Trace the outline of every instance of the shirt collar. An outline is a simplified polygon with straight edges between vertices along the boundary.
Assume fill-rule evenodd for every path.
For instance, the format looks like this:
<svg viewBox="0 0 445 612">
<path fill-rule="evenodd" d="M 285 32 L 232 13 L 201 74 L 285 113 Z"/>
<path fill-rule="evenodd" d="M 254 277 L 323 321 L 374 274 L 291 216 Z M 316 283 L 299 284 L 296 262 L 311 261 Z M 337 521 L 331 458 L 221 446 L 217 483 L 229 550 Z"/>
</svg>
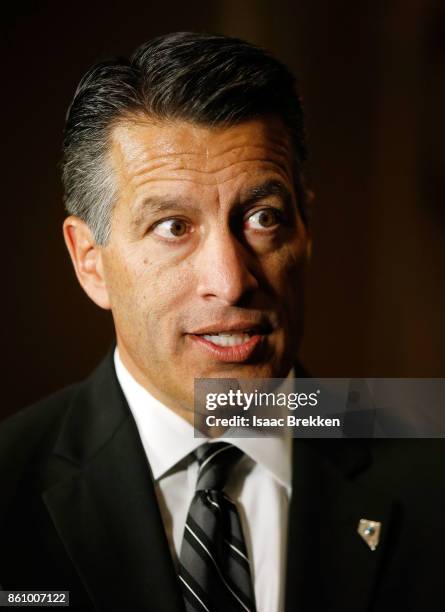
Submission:
<svg viewBox="0 0 445 612">
<path fill-rule="evenodd" d="M 114 355 L 114 361 L 117 377 L 134 418 L 155 480 L 159 480 L 174 466 L 207 440 L 203 438 L 195 438 L 192 425 L 176 414 L 159 401 L 135 380 L 120 359 L 117 346 Z M 291 482 L 291 471 L 292 441 L 290 437 L 280 437 L 234 438 L 221 438 L 239 448 L 254 461 L 260 464 L 281 484 L 290 492 Z M 292 370 L 289 377 L 293 375 Z M 215 438 L 212 442 L 219 440 Z"/>
</svg>

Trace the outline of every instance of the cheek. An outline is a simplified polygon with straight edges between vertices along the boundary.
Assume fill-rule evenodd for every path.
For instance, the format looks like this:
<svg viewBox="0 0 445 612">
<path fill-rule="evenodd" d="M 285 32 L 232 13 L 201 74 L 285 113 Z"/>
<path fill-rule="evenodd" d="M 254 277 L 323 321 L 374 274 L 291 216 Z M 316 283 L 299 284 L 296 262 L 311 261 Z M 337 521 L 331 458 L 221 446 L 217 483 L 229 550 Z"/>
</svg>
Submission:
<svg viewBox="0 0 445 612">
<path fill-rule="evenodd" d="M 115 306 L 127 327 L 132 327 L 136 333 L 145 331 L 155 338 L 162 335 L 165 342 L 165 334 L 178 327 L 178 321 L 187 304 L 188 297 L 193 286 L 192 274 L 186 265 L 170 265 L 170 263 L 153 261 L 147 255 L 132 261 L 128 259 L 114 276 L 114 292 L 116 296 Z"/>
<path fill-rule="evenodd" d="M 132 305 L 136 305 L 137 301 L 140 296 L 138 295 L 143 284 L 140 280 L 142 273 L 133 265 L 127 261 L 114 259 L 113 264 L 107 269 L 107 285 L 109 290 L 111 303 L 113 311 L 119 309 L 124 308 L 128 309 Z"/>
<path fill-rule="evenodd" d="M 178 271 L 173 270 L 171 271 L 164 271 L 155 275 L 144 275 L 144 296 L 148 307 L 147 312 L 148 321 L 161 329 L 172 329 L 177 326 L 179 319 L 187 304 L 187 296 L 189 295 L 190 285 L 187 281 L 186 277 Z"/>
<path fill-rule="evenodd" d="M 271 277 L 271 283 L 274 289 L 275 299 L 281 312 L 281 320 L 287 335 L 288 333 L 293 337 L 297 337 L 303 324 L 305 271 L 307 265 L 306 252 L 300 241 L 294 243 L 286 245 L 276 256 Z"/>
<path fill-rule="evenodd" d="M 279 295 L 288 295 L 293 293 L 297 294 L 303 282 L 305 268 L 307 263 L 305 246 L 301 240 L 297 240 L 286 244 L 272 255 L 267 263 L 268 275 L 270 281 Z"/>
<path fill-rule="evenodd" d="M 143 290 L 145 284 L 143 280 L 145 268 L 143 260 L 134 257 L 132 251 L 125 250 L 119 245 L 114 245 L 104 254 L 103 261 L 104 273 L 114 322 L 119 331 L 130 331 L 140 319 L 139 314 L 143 310 L 146 299 Z"/>
</svg>

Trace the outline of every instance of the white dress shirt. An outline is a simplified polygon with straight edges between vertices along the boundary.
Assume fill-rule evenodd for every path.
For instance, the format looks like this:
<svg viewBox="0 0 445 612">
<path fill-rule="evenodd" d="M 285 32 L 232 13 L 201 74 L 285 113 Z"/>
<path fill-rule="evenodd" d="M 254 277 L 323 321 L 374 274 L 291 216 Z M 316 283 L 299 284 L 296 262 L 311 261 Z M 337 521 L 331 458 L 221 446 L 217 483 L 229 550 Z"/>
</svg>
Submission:
<svg viewBox="0 0 445 612">
<path fill-rule="evenodd" d="M 241 449 L 245 454 L 233 470 L 225 489 L 238 508 L 251 565 L 252 578 L 258 612 L 281 612 L 284 608 L 284 592 L 286 563 L 288 510 L 291 491 L 291 440 L 287 438 L 224 438 L 229 442 Z M 184 529 L 190 504 L 194 495 L 199 465 L 191 453 L 207 440 L 194 437 L 194 429 L 189 423 L 162 404 L 135 380 L 122 363 L 116 347 L 114 359 L 118 379 L 133 415 L 150 465 L 162 517 L 174 562 L 179 558 Z"/>
</svg>

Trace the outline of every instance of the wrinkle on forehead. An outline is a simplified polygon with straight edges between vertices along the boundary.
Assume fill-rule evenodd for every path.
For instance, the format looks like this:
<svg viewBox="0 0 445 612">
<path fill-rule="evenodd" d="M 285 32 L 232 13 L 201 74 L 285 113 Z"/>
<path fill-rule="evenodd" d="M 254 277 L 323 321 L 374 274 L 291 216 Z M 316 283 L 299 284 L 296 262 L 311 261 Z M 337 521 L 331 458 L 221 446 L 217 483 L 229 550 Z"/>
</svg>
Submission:
<svg viewBox="0 0 445 612">
<path fill-rule="evenodd" d="M 199 168 L 183 168 L 180 164 L 176 165 L 172 164 L 161 165 L 154 169 L 149 169 L 131 177 L 132 184 L 135 189 L 139 189 L 151 183 L 160 183 L 169 181 L 177 183 L 181 182 L 188 183 L 194 183 L 201 186 L 222 185 L 250 175 L 261 173 L 272 173 L 281 176 L 285 181 L 290 179 L 289 175 L 284 165 L 277 163 L 272 163 L 267 157 L 262 158 L 253 158 L 236 161 L 227 164 L 217 171 Z"/>
<path fill-rule="evenodd" d="M 164 166 L 169 167 L 180 167 L 201 172 L 213 172 L 218 171 L 220 165 L 224 165 L 224 167 L 238 163 L 238 157 L 243 161 L 267 161 L 274 157 L 285 157 L 288 153 L 287 148 L 283 147 L 280 148 L 271 146 L 266 147 L 253 144 L 239 146 L 233 146 L 215 156 L 211 156 L 207 146 L 204 153 L 199 152 L 177 151 L 173 153 L 165 154 L 160 154 L 159 150 L 152 148 L 155 154 L 150 156 L 148 150 L 142 151 L 139 160 L 140 166 L 139 168 L 135 162 L 134 169 L 135 176 L 148 171 L 153 171 Z M 225 156 L 230 156 L 234 158 L 234 161 L 228 164 L 221 161 Z"/>
<path fill-rule="evenodd" d="M 112 144 L 113 152 L 124 157 L 128 163 L 136 163 L 141 160 L 145 161 L 166 160 L 170 157 L 179 157 L 193 164 L 193 158 L 200 158 L 200 163 L 206 160 L 217 165 L 221 157 L 242 155 L 245 149 L 267 149 L 272 154 L 279 156 L 287 156 L 291 150 L 290 139 L 281 121 L 275 117 L 267 120 L 253 120 L 228 127 L 215 127 L 209 128 L 182 121 L 159 123 L 153 123 L 148 119 L 144 122 L 126 122 L 118 125 L 113 129 Z"/>
<path fill-rule="evenodd" d="M 228 127 L 216 127 L 208 128 L 184 121 L 152 122 L 148 119 L 124 122 L 116 126 L 112 133 L 111 157 L 118 174 L 118 182 L 125 191 L 138 191 L 146 185 L 154 182 L 195 183 L 199 185 L 222 185 L 232 180 L 239 179 L 253 173 L 275 173 L 292 182 L 292 146 L 288 132 L 279 118 L 272 117 L 265 119 L 256 119 Z"/>
</svg>

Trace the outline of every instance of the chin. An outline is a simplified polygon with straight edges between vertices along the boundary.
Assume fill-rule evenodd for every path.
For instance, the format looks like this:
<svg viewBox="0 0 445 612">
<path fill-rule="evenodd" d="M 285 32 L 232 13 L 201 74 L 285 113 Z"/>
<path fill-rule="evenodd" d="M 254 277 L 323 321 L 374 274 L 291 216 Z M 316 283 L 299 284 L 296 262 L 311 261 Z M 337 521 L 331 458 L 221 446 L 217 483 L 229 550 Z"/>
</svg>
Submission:
<svg viewBox="0 0 445 612">
<path fill-rule="evenodd" d="M 271 363 L 261 364 L 249 364 L 222 364 L 206 373 L 205 378 L 237 378 L 241 379 L 256 378 L 272 378 L 283 377 L 281 373 L 284 370 Z"/>
</svg>

